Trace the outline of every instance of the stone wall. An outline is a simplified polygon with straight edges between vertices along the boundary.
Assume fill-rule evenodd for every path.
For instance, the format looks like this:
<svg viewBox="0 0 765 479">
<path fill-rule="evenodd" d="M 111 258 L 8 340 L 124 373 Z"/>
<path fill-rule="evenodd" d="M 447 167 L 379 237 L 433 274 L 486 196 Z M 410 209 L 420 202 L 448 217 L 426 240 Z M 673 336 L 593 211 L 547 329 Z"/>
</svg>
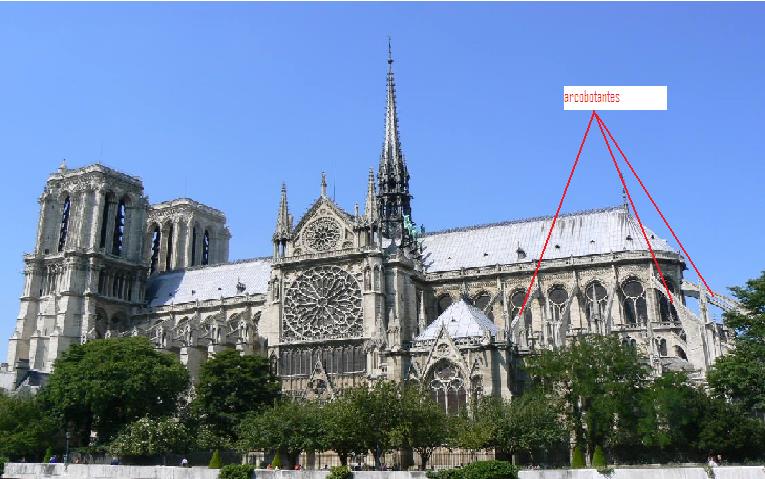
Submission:
<svg viewBox="0 0 765 479">
<path fill-rule="evenodd" d="M 188 469 L 171 466 L 121 466 L 99 465 L 70 465 L 66 467 L 62 464 L 8 463 L 3 478 L 30 479 L 53 477 L 82 479 L 217 479 L 218 471 L 200 467 Z M 613 475 L 605 476 L 592 469 L 572 470 L 524 470 L 519 473 L 520 479 L 705 479 L 709 477 L 703 467 L 664 468 L 656 467 L 614 469 Z M 723 466 L 714 469 L 715 479 L 765 479 L 765 466 Z M 329 472 L 325 470 L 315 471 L 289 471 L 257 470 L 254 479 L 325 479 Z M 386 472 L 362 471 L 354 473 L 355 479 L 425 479 L 425 473 L 418 471 L 392 471 Z"/>
</svg>

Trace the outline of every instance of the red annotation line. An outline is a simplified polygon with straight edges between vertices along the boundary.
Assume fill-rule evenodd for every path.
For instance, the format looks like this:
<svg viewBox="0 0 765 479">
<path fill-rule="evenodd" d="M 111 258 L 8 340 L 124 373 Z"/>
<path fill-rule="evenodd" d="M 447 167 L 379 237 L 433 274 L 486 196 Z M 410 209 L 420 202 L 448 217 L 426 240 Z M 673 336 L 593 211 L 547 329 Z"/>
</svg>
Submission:
<svg viewBox="0 0 765 479">
<path fill-rule="evenodd" d="M 670 291 L 665 277 L 659 264 L 652 246 L 628 188 L 620 167 L 613 152 L 609 138 L 614 144 L 667 227 L 692 265 L 695 271 L 711 295 L 715 295 L 689 255 L 645 185 L 602 119 L 594 110 L 589 119 L 586 129 L 573 165 L 548 232 L 545 242 L 517 317 L 522 317 L 536 279 L 558 217 L 577 166 L 593 120 L 596 120 L 617 173 L 636 218 L 645 241 L 670 302 L 674 305 L 674 297 Z"/>
<path fill-rule="evenodd" d="M 673 229 L 639 176 L 613 136 L 607 126 L 599 115 L 596 112 L 596 116 L 600 125 L 605 129 L 610 139 L 614 144 L 642 188 L 660 216 L 683 252 L 686 256 L 711 296 L 715 297 L 715 294 L 708 285 L 706 281 Z"/>
<path fill-rule="evenodd" d="M 542 250 L 529 286 L 528 286 L 524 300 L 519 312 L 518 317 L 522 317 L 524 311 L 533 286 L 541 265 L 546 250 L 553 230 L 561 209 L 573 176 L 578 163 L 591 126 L 591 124 L 596 115 L 595 111 L 593 111 L 589 119 L 586 130 L 583 137 L 565 187 L 549 230 Z"/>
<path fill-rule="evenodd" d="M 674 304 L 673 296 L 670 292 L 666 280 L 656 257 L 650 241 L 645 231 L 644 227 L 623 176 L 617 161 L 614 155 L 609 141 L 606 135 L 602 121 L 597 113 L 593 112 L 593 114 L 596 118 L 597 122 L 618 175 L 634 213 L 640 227 L 642 234 L 647 245 L 652 258 L 666 291 L 667 296 L 670 300 L 670 303 Z"/>
</svg>

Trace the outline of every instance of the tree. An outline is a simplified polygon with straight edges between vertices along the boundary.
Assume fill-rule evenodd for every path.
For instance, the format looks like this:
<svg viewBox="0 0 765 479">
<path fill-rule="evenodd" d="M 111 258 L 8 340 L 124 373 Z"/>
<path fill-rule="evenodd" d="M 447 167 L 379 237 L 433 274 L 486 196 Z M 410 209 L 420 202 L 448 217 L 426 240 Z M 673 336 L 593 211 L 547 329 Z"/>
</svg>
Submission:
<svg viewBox="0 0 765 479">
<path fill-rule="evenodd" d="M 504 402 L 500 411 L 500 415 L 491 417 L 492 422 L 497 422 L 494 445 L 512 455 L 523 451 L 533 458 L 536 450 L 548 450 L 565 439 L 564 429 L 561 418 L 561 408 L 558 400 L 544 395 L 541 391 L 532 390 L 508 402 Z"/>
<path fill-rule="evenodd" d="M 146 417 L 133 422 L 126 426 L 116 437 L 108 447 L 110 453 L 116 455 L 149 456 L 164 455 L 172 453 L 183 453 L 187 452 L 191 443 L 191 439 L 188 428 L 176 418 L 169 417 L 158 419 L 150 419 Z"/>
<path fill-rule="evenodd" d="M 362 445 L 363 428 L 359 427 L 360 414 L 350 395 L 342 395 L 324 406 L 321 411 L 322 428 L 324 433 L 325 448 L 333 450 L 338 454 L 341 464 L 346 466 L 349 454 L 366 452 L 366 448 Z"/>
<path fill-rule="evenodd" d="M 189 385 L 189 373 L 174 355 L 156 351 L 148 339 L 140 337 L 130 337 L 90 341 L 82 345 L 73 345 L 57 360 L 48 384 L 41 392 L 45 403 L 74 433 L 75 444 L 88 445 L 91 430 L 96 430 L 100 443 L 106 443 L 126 424 L 143 417 L 159 417 L 173 413 L 177 407 Z"/>
<path fill-rule="evenodd" d="M 412 449 L 419 454 L 421 461 L 420 469 L 425 470 L 429 459 L 435 448 L 442 446 L 446 443 L 449 436 L 449 418 L 441 406 L 433 400 L 430 394 L 418 386 L 403 386 L 401 389 L 399 405 L 399 420 L 391 432 L 391 442 L 394 446 Z"/>
<path fill-rule="evenodd" d="M 397 426 L 400 418 L 399 397 L 399 390 L 397 385 L 389 381 L 379 381 L 371 388 L 358 388 L 348 391 L 355 408 L 359 413 L 361 418 L 373 427 L 362 428 L 361 444 L 373 454 L 376 468 L 380 469 L 382 462 L 382 457 L 384 453 L 392 448 L 393 432 Z"/>
<path fill-rule="evenodd" d="M 244 356 L 235 350 L 227 350 L 220 353 L 202 365 L 196 390 L 197 395 L 191 407 L 199 417 L 204 433 L 208 435 L 214 449 L 237 439 L 235 434 L 238 424 L 250 413 L 259 411 L 271 405 L 279 396 L 281 387 L 280 382 L 271 372 L 268 360 L 260 356 Z"/>
<path fill-rule="evenodd" d="M 58 424 L 42 407 L 39 398 L 22 394 L 11 396 L 7 396 L 0 392 L 0 456 L 5 456 L 13 459 L 17 458 L 26 457 L 30 459 L 34 457 L 40 458 L 47 447 L 52 445 L 58 429 Z"/>
<path fill-rule="evenodd" d="M 324 437 L 318 404 L 311 402 L 301 403 L 290 400 L 282 400 L 273 406 L 258 413 L 251 413 L 239 426 L 240 448 L 245 451 L 253 449 L 276 449 L 278 454 L 282 454 L 288 459 L 288 467 L 292 468 L 296 463 L 301 451 L 319 451 L 324 449 Z"/>
<path fill-rule="evenodd" d="M 655 449 L 654 455 L 658 455 L 664 460 L 687 460 L 688 458 L 678 457 L 679 454 L 695 454 L 693 447 L 697 440 L 708 400 L 705 393 L 689 384 L 687 376 L 683 373 L 668 373 L 656 379 L 640 394 L 639 405 L 640 416 L 637 422 L 637 433 L 643 446 Z"/>
<path fill-rule="evenodd" d="M 709 452 L 722 454 L 725 460 L 734 461 L 757 460 L 762 459 L 765 446 L 765 425 L 761 420 L 754 418 L 739 404 L 730 404 L 719 398 L 708 398 L 708 402 L 703 416 L 696 446 L 700 460 Z"/>
<path fill-rule="evenodd" d="M 593 450 L 596 444 L 615 446 L 629 444 L 634 440 L 638 392 L 646 381 L 647 372 L 634 348 L 622 345 L 616 337 L 593 335 L 578 338 L 570 345 L 556 350 L 546 350 L 528 360 L 527 369 L 532 378 L 548 394 L 558 394 L 564 402 L 570 432 L 577 444 L 586 447 L 586 454 Z"/>
<path fill-rule="evenodd" d="M 719 396 L 731 399 L 748 409 L 765 414 L 765 270 L 760 277 L 747 281 L 745 287 L 736 287 L 730 288 L 745 311 L 729 311 L 724 314 L 725 324 L 737 333 L 735 347 L 731 353 L 718 358 L 707 376 L 709 385 Z"/>
<path fill-rule="evenodd" d="M 496 439 L 499 422 L 495 419 L 503 414 L 503 403 L 500 398 L 493 396 L 487 396 L 474 403 L 469 414 L 467 409 L 461 410 L 459 414 L 451 419 L 451 432 L 449 440 L 451 446 L 474 450 L 490 447 L 496 447 Z"/>
</svg>

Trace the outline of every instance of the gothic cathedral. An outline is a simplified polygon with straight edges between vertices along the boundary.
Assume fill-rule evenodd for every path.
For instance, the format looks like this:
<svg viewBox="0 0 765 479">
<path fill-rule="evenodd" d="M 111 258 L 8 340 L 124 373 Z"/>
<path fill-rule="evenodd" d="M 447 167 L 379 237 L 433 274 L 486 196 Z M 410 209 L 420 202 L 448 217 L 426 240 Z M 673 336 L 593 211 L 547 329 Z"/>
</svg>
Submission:
<svg viewBox="0 0 765 479">
<path fill-rule="evenodd" d="M 176 353 L 194 376 L 203 362 L 225 348 L 266 356 L 282 380 L 285 394 L 314 399 L 330 399 L 347 388 L 383 378 L 396 381 L 417 381 L 427 386 L 446 410 L 453 413 L 480 395 L 511 396 L 524 388 L 523 358 L 545 348 L 562 346 L 575 337 L 590 334 L 613 335 L 643 351 L 655 373 L 679 368 L 702 380 L 709 365 L 729 347 L 729 332 L 709 316 L 708 307 L 735 307 L 723 295 L 707 296 L 702 288 L 684 279 L 685 259 L 651 231 L 647 231 L 675 301 L 668 301 L 636 222 L 624 205 L 560 216 L 523 318 L 518 315 L 552 217 L 540 217 L 426 233 L 414 223 L 407 165 L 400 142 L 393 63 L 389 57 L 384 140 L 377 173 L 370 170 L 364 209 L 347 212 L 327 196 L 324 179 L 319 197 L 296 224 L 289 210 L 286 187 L 282 186 L 270 257 L 233 261 L 228 259 L 229 232 L 223 212 L 186 198 L 149 205 L 141 180 L 98 164 L 76 169 L 62 167 L 48 178 L 40 200 L 40 216 L 34 251 L 24 256 L 25 274 L 19 314 L 9 343 L 8 362 L 0 367 L 0 389 L 38 388 L 51 371 L 55 359 L 72 344 L 103 338 L 136 335 L 148 337 L 158 349 Z M 699 315 L 686 308 L 685 296 L 698 298 Z"/>
</svg>

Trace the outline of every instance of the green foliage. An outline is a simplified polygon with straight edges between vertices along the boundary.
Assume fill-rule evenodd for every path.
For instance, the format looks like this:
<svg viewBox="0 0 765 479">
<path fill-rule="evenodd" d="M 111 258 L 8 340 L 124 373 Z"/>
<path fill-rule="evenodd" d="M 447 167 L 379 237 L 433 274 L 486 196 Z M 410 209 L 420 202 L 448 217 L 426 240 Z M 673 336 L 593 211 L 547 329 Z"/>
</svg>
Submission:
<svg viewBox="0 0 765 479">
<path fill-rule="evenodd" d="M 562 442 L 565 435 L 565 430 L 560 419 L 561 408 L 557 398 L 545 396 L 541 391 L 531 391 L 504 404 L 499 416 L 491 417 L 490 420 L 497 422 L 495 446 L 509 453 L 527 452 L 531 455 L 537 450 L 546 450 Z"/>
<path fill-rule="evenodd" d="M 572 457 L 571 464 L 571 469 L 581 469 L 586 467 L 585 458 L 583 452 L 579 446 L 575 446 Z"/>
<path fill-rule="evenodd" d="M 280 393 L 280 382 L 271 372 L 267 358 L 255 355 L 242 356 L 237 350 L 227 350 L 220 353 L 202 365 L 192 409 L 199 418 L 209 440 L 215 448 L 237 440 L 236 433 L 238 424 L 250 413 L 259 411 L 271 405 Z"/>
<path fill-rule="evenodd" d="M 560 395 L 563 401 L 569 430 L 576 438 L 578 443 L 594 448 L 595 444 L 614 446 L 634 442 L 636 414 L 638 397 L 637 393 L 646 382 L 648 373 L 635 349 L 623 346 L 615 336 L 585 336 L 577 339 L 569 346 L 553 350 L 546 350 L 528 360 L 528 372 L 545 393 Z"/>
<path fill-rule="evenodd" d="M 4 467 L 7 462 L 9 462 L 9 458 L 5 456 L 1 456 L 0 454 L 0 475 L 2 475 L 4 471 Z"/>
<path fill-rule="evenodd" d="M 435 448 L 444 445 L 447 441 L 450 432 L 449 428 L 450 420 L 441 406 L 433 400 L 431 393 L 417 386 L 405 386 L 400 388 L 400 399 L 397 405 L 399 419 L 390 433 L 391 444 L 396 447 L 403 448 L 411 448 L 421 456 L 421 469 L 426 469 L 427 463 Z"/>
<path fill-rule="evenodd" d="M 311 401 L 303 403 L 289 400 L 284 400 L 279 402 L 274 406 L 259 413 L 248 416 L 242 423 L 239 430 L 241 450 L 260 449 L 275 449 L 284 453 L 289 461 L 288 466 L 292 467 L 297 461 L 298 457 L 302 451 L 323 450 L 323 439 L 322 422 L 320 418 L 319 406 Z"/>
<path fill-rule="evenodd" d="M 172 453 L 182 453 L 188 451 L 191 440 L 188 430 L 177 418 L 165 418 L 154 420 L 147 418 L 142 418 L 126 426 L 108 446 L 109 453 L 113 455 L 131 455 L 135 456 L 148 455 L 160 455 Z"/>
<path fill-rule="evenodd" d="M 220 479 L 251 479 L 252 475 L 255 470 L 255 466 L 248 464 L 229 464 L 222 467 L 220 473 L 218 477 Z"/>
<path fill-rule="evenodd" d="M 353 477 L 353 473 L 350 468 L 346 465 L 341 465 L 339 466 L 333 466 L 330 471 L 329 476 L 328 474 L 327 479 L 350 479 Z"/>
<path fill-rule="evenodd" d="M 639 409 L 640 417 L 637 422 L 637 433 L 640 440 L 643 445 L 672 453 L 677 453 L 682 451 L 698 437 L 706 404 L 708 400 L 704 392 L 689 384 L 687 377 L 684 373 L 667 373 L 656 379 L 640 393 L 639 402 Z"/>
<path fill-rule="evenodd" d="M 717 359 L 708 375 L 708 382 L 712 390 L 721 397 L 730 398 L 748 409 L 765 413 L 765 270 L 760 277 L 747 281 L 745 287 L 730 288 L 747 313 L 729 311 L 725 313 L 724 320 L 726 325 L 737 332 L 735 347 L 732 352 Z"/>
<path fill-rule="evenodd" d="M 426 476 L 430 479 L 518 479 L 518 470 L 516 466 L 507 461 L 491 460 L 489 461 L 479 461 L 468 464 L 459 469 L 449 469 L 437 471 L 427 471 Z"/>
<path fill-rule="evenodd" d="M 604 451 L 602 447 L 599 444 L 595 449 L 592 458 L 591 463 L 594 468 L 600 470 L 607 468 L 607 463 Z"/>
<path fill-rule="evenodd" d="M 375 427 L 361 428 L 360 445 L 371 452 L 375 459 L 375 465 L 379 467 L 382 455 L 393 447 L 395 436 L 394 432 L 399 423 L 400 417 L 399 389 L 397 385 L 389 381 L 378 381 L 371 389 L 365 388 L 357 388 L 348 392 L 356 410 L 366 423 Z"/>
<path fill-rule="evenodd" d="M 726 403 L 723 399 L 709 398 L 702 419 L 702 425 L 695 443 L 699 456 L 703 458 L 703 452 L 712 451 L 723 454 L 726 459 L 732 461 L 742 461 L 754 459 L 761 459 L 765 445 L 765 423 L 753 417 L 741 405 Z"/>
<path fill-rule="evenodd" d="M 280 451 L 277 451 L 271 463 L 272 468 L 275 469 L 280 469 L 282 466 L 281 456 L 279 452 Z"/>
<path fill-rule="evenodd" d="M 50 446 L 46 448 L 43 458 L 43 463 L 49 463 L 53 453 L 52 446 L 51 448 Z"/>
<path fill-rule="evenodd" d="M 57 422 L 44 409 L 39 398 L 27 395 L 18 395 L 8 396 L 0 392 L 0 456 L 6 456 L 16 458 L 24 456 L 31 457 L 40 457 L 45 448 L 52 445 L 59 428 Z"/>
<path fill-rule="evenodd" d="M 159 417 L 173 413 L 177 408 L 182 394 L 189 386 L 189 374 L 174 355 L 156 351 L 147 338 L 129 337 L 99 340 L 71 346 L 56 362 L 48 384 L 42 391 L 43 398 L 54 414 L 75 429 L 74 445 L 88 445 L 91 430 L 97 431 L 100 443 L 106 443 L 125 425 L 144 416 Z"/>
<path fill-rule="evenodd" d="M 208 464 L 208 469 L 221 469 L 222 465 L 222 461 L 221 459 L 220 452 L 218 449 L 214 450 L 210 460 Z"/>
<path fill-rule="evenodd" d="M 342 465 L 346 465 L 349 454 L 364 454 L 368 450 L 362 445 L 363 429 L 359 427 L 359 413 L 355 403 L 350 395 L 344 395 L 323 406 L 320 417 L 324 434 L 324 445 L 326 449 L 335 451 L 338 455 Z"/>
</svg>

